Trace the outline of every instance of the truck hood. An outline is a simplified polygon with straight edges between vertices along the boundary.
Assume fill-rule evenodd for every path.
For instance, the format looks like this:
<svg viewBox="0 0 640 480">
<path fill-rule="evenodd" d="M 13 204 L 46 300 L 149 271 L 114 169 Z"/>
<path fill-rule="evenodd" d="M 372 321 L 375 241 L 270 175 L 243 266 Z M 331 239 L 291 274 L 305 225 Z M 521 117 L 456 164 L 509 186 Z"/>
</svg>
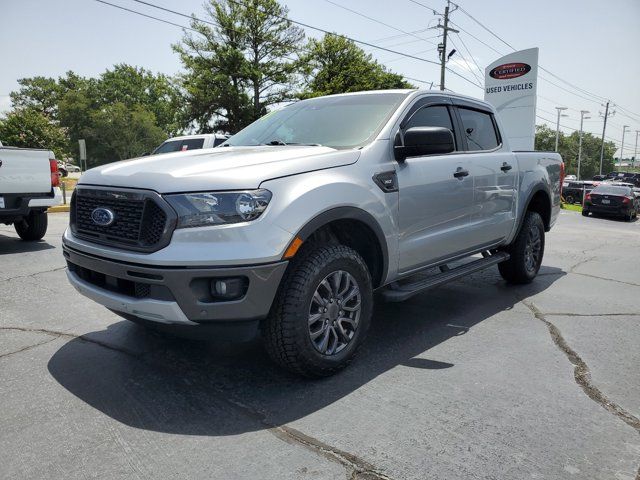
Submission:
<svg viewBox="0 0 640 480">
<path fill-rule="evenodd" d="M 92 169 L 83 174 L 78 184 L 150 189 L 160 193 L 215 190 L 237 190 L 258 188 L 262 182 L 270 179 L 352 164 L 356 162 L 360 154 L 358 150 L 336 150 L 328 147 L 316 146 L 257 146 L 255 147 L 222 147 L 157 155 L 117 162 Z"/>
</svg>

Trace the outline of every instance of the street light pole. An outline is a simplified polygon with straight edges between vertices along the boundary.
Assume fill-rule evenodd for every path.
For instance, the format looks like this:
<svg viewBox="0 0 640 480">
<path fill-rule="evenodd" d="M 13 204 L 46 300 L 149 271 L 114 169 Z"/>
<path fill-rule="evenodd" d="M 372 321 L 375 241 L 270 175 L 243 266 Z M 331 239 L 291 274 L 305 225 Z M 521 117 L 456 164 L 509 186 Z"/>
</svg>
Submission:
<svg viewBox="0 0 640 480">
<path fill-rule="evenodd" d="M 637 158 L 638 146 L 638 137 L 640 133 L 640 130 L 636 130 L 636 139 L 635 144 L 634 157 L 632 163 L 632 167 L 635 168 L 635 162 Z"/>
<path fill-rule="evenodd" d="M 628 125 L 624 125 L 623 128 L 622 139 L 620 152 L 619 167 L 623 166 L 622 165 L 623 156 L 624 148 L 624 142 L 626 130 L 630 127 Z"/>
<path fill-rule="evenodd" d="M 567 107 L 555 107 L 557 111 L 557 117 L 556 134 L 555 145 L 555 149 L 556 153 L 558 151 L 559 137 L 560 120 L 561 114 L 562 111 L 567 109 Z"/>
<path fill-rule="evenodd" d="M 577 174 L 577 180 L 580 180 L 581 158 L 582 151 L 583 129 L 583 123 L 584 119 L 592 118 L 584 115 L 590 112 L 582 109 L 580 112 L 581 116 L 580 126 L 579 139 L 578 161 Z"/>
</svg>

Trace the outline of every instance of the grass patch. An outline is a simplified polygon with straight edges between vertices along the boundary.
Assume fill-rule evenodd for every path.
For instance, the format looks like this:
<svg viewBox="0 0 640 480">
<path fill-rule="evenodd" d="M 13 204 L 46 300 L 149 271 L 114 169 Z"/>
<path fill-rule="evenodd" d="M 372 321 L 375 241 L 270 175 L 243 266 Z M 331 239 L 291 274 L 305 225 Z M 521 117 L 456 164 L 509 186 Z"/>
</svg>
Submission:
<svg viewBox="0 0 640 480">
<path fill-rule="evenodd" d="M 571 211 L 582 212 L 582 206 L 580 205 L 563 203 L 562 202 L 561 207 L 562 209 Z"/>
</svg>

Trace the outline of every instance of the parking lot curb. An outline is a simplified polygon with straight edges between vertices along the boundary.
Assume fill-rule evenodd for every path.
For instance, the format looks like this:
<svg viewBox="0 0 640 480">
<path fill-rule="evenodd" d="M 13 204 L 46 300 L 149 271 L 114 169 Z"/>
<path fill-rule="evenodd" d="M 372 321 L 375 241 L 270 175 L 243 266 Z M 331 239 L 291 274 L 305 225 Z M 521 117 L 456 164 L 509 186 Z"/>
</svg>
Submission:
<svg viewBox="0 0 640 480">
<path fill-rule="evenodd" d="M 69 212 L 69 205 L 67 204 L 65 205 L 61 205 L 50 207 L 46 210 L 50 213 L 54 213 Z"/>
</svg>

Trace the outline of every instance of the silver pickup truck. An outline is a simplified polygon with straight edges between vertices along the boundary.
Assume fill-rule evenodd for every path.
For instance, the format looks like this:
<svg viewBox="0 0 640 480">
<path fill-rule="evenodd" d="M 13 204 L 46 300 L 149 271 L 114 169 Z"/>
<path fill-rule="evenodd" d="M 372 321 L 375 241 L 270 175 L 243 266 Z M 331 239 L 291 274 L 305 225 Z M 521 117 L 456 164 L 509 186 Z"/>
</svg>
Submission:
<svg viewBox="0 0 640 480">
<path fill-rule="evenodd" d="M 511 151 L 492 106 L 475 99 L 447 93 L 401 90 L 337 95 L 301 101 L 264 116 L 215 149 L 181 154 L 178 162 L 169 154 L 114 163 L 88 171 L 81 179 L 72 198 L 70 224 L 63 239 L 69 281 L 83 294 L 124 317 L 141 324 L 188 334 L 226 336 L 247 339 L 261 334 L 270 356 L 281 365 L 304 376 L 328 376 L 347 365 L 366 336 L 374 306 L 374 290 L 386 301 L 401 301 L 430 288 L 495 265 L 508 283 L 525 283 L 534 280 L 542 262 L 545 236 L 558 217 L 564 164 L 557 153 Z"/>
</svg>

